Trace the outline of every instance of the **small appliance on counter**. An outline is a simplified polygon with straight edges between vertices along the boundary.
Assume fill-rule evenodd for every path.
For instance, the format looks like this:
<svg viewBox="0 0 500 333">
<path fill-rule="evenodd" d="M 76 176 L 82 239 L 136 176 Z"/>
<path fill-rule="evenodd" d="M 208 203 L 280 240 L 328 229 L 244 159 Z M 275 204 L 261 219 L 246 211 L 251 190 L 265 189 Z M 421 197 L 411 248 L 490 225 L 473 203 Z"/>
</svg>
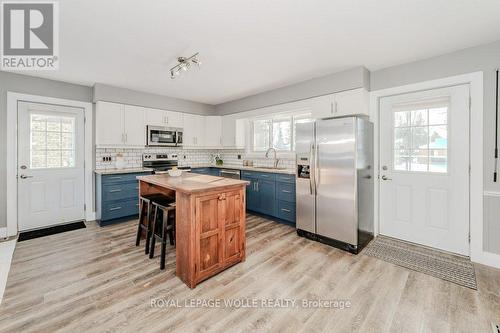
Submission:
<svg viewBox="0 0 500 333">
<path fill-rule="evenodd" d="M 191 171 L 191 168 L 187 166 L 181 167 L 178 166 L 178 158 L 176 154 L 158 154 L 144 153 L 142 159 L 142 164 L 143 168 L 148 168 L 153 169 L 155 174 L 163 174 L 168 173 L 168 171 L 174 168 L 174 167 L 181 171 Z"/>
<path fill-rule="evenodd" d="M 365 119 L 356 117 L 343 117 L 323 119 L 310 122 L 297 124 L 296 131 L 296 222 L 298 235 L 313 239 L 357 254 L 373 237 L 373 129 L 373 124 Z"/>
</svg>

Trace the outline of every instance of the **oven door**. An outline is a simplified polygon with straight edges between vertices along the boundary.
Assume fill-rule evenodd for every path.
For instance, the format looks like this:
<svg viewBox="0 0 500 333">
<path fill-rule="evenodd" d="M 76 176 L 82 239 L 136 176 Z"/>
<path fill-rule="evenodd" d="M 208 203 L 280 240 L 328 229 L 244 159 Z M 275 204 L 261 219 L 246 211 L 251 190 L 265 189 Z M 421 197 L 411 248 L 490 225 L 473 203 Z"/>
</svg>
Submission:
<svg viewBox="0 0 500 333">
<path fill-rule="evenodd" d="M 177 133 L 175 129 L 171 129 L 163 127 L 149 126 L 147 128 L 147 146 L 176 146 L 177 142 Z"/>
</svg>

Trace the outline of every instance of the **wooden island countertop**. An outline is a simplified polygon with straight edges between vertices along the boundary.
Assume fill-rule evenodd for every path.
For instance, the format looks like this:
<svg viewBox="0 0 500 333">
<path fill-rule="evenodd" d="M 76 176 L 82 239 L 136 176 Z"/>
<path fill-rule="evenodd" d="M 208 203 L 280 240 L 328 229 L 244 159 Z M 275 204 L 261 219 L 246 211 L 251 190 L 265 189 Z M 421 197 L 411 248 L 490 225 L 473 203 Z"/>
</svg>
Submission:
<svg viewBox="0 0 500 333">
<path fill-rule="evenodd" d="M 183 172 L 181 176 L 177 177 L 172 177 L 167 174 L 161 174 L 142 176 L 137 177 L 138 180 L 173 190 L 188 193 L 192 193 L 205 191 L 209 191 L 226 187 L 247 185 L 250 182 L 241 180 L 207 175 L 194 174 L 187 172 Z"/>
<path fill-rule="evenodd" d="M 180 177 L 172 177 L 166 174 L 139 176 L 139 195 L 162 194 L 175 198 L 176 204 L 176 229 L 175 233 L 176 249 L 176 275 L 191 288 L 195 288 L 198 283 L 215 275 L 229 267 L 245 260 L 245 231 L 246 203 L 245 192 L 248 181 L 182 172 Z"/>
</svg>

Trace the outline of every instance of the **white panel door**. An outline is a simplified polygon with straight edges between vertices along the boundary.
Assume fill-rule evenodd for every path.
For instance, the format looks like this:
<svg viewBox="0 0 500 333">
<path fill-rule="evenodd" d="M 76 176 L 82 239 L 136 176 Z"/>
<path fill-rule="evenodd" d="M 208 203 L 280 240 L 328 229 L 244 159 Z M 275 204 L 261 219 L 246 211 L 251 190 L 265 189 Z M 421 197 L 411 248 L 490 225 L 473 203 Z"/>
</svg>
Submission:
<svg viewBox="0 0 500 333">
<path fill-rule="evenodd" d="M 203 141 L 202 145 L 206 147 L 217 148 L 221 146 L 222 121 L 221 116 L 206 116 L 205 119 L 205 128 L 206 128 L 204 141 Z"/>
<path fill-rule="evenodd" d="M 121 104 L 105 102 L 97 102 L 96 111 L 96 145 L 100 146 L 107 145 L 112 146 L 124 144 L 123 127 L 123 105 Z"/>
<path fill-rule="evenodd" d="M 166 126 L 166 120 L 165 111 L 157 109 L 147 109 L 146 114 L 146 125 L 159 126 Z"/>
<path fill-rule="evenodd" d="M 380 104 L 380 233 L 389 236 L 451 252 L 469 256 L 469 85 L 463 85 L 382 98 Z"/>
<path fill-rule="evenodd" d="M 179 112 L 169 111 L 167 111 L 165 112 L 166 122 L 169 127 L 173 127 L 182 128 L 184 124 L 183 121 L 183 114 Z"/>
<path fill-rule="evenodd" d="M 223 147 L 228 148 L 232 148 L 236 146 L 236 119 L 233 115 L 229 115 L 227 116 L 223 116 L 222 119 L 222 143 Z"/>
<path fill-rule="evenodd" d="M 83 110 L 78 108 L 33 103 L 22 102 L 18 103 L 18 227 L 20 231 L 28 230 L 80 220 L 84 220 L 84 121 Z"/>
<path fill-rule="evenodd" d="M 351 115 L 369 115 L 369 101 L 368 92 L 362 88 L 345 91 L 334 94 L 333 109 L 333 114 L 337 117 Z"/>
<path fill-rule="evenodd" d="M 144 147 L 146 143 L 146 127 L 145 123 L 146 115 L 146 108 L 141 107 L 126 105 L 124 107 L 123 123 L 124 141 L 125 146 L 136 147 Z"/>
</svg>

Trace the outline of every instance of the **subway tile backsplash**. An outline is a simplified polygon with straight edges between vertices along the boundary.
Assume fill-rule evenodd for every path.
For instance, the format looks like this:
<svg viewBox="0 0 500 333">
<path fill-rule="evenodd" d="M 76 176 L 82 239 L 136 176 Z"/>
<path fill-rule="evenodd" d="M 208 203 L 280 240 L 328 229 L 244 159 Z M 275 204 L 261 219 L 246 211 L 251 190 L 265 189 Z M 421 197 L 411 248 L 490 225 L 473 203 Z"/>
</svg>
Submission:
<svg viewBox="0 0 500 333">
<path fill-rule="evenodd" d="M 142 157 L 143 153 L 148 153 L 177 154 L 179 166 L 188 166 L 195 167 L 215 164 L 214 158 L 217 153 L 226 165 L 235 166 L 243 166 L 243 160 L 252 160 L 255 167 L 264 166 L 273 166 L 273 160 L 265 158 L 263 152 L 261 158 L 247 157 L 244 150 L 208 150 L 204 149 L 196 150 L 186 150 L 174 148 L 145 148 L 141 149 L 119 148 L 96 148 L 96 170 L 114 169 L 117 155 L 122 153 L 125 164 L 125 168 L 135 168 L 142 167 Z M 293 169 L 295 161 L 294 159 L 280 159 L 279 167 Z M 102 157 L 111 157 L 111 162 L 104 162 Z M 239 154 L 242 159 L 237 159 Z"/>
</svg>

